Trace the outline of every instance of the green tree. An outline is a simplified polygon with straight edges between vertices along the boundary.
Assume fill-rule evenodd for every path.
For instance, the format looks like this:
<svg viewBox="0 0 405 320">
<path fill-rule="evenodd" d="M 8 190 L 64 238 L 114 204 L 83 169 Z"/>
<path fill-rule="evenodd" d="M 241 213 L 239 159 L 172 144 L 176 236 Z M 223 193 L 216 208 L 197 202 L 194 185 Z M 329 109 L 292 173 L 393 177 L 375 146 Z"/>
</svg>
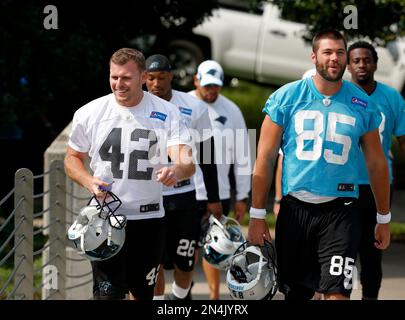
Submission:
<svg viewBox="0 0 405 320">
<path fill-rule="evenodd" d="M 108 62 L 112 53 L 120 47 L 135 47 L 142 50 L 133 39 L 153 34 L 155 40 L 153 50 L 163 49 L 165 44 L 175 33 L 188 31 L 203 20 L 218 5 L 216 0 L 127 0 L 115 1 L 33 0 L 1 0 L 0 5 L 0 146 L 7 154 L 2 163 L 7 169 L 8 180 L 4 182 L 6 190 L 10 189 L 15 169 L 23 166 L 30 168 L 35 172 L 42 172 L 42 154 L 54 138 L 70 121 L 75 110 L 92 99 L 110 92 L 108 80 Z M 44 20 L 49 16 L 49 12 L 44 13 L 44 8 L 51 4 L 57 8 L 57 29 L 45 28 Z M 4 193 L 0 187 L 0 198 Z"/>
<path fill-rule="evenodd" d="M 132 39 L 147 34 L 159 35 L 163 39 L 169 38 L 172 33 L 189 30 L 203 20 L 217 5 L 217 0 L 201 0 L 197 1 L 179 0 L 123 0 L 118 3 L 89 1 L 74 1 L 58 0 L 50 2 L 57 8 L 58 22 L 57 29 L 48 30 L 43 26 L 47 14 L 43 11 L 50 1 L 38 0 L 19 1 L 3 0 L 0 4 L 0 76 L 1 114 L 7 114 L 0 121 L 15 121 L 15 115 L 22 121 L 31 121 L 33 115 L 46 114 L 48 110 L 58 108 L 58 119 L 61 111 L 61 104 L 68 101 L 73 104 L 68 108 L 69 113 L 81 103 L 87 100 L 105 87 L 108 79 L 104 77 L 109 56 L 119 47 L 130 46 Z"/>
<path fill-rule="evenodd" d="M 290 1 L 280 0 L 267 0 L 278 6 L 282 11 L 284 16 L 294 21 L 301 21 L 307 25 L 307 34 L 303 36 L 307 39 L 311 39 L 313 34 L 322 29 L 333 28 L 343 31 L 345 35 L 349 40 L 357 37 L 367 37 L 377 44 L 382 45 L 400 36 L 405 36 L 405 0 L 341 0 L 337 1 L 329 0 L 294 0 Z M 349 15 L 355 12 L 349 6 L 353 6 L 357 12 L 357 29 L 348 27 L 347 23 L 351 24 Z M 345 12 L 345 6 L 348 11 Z"/>
</svg>

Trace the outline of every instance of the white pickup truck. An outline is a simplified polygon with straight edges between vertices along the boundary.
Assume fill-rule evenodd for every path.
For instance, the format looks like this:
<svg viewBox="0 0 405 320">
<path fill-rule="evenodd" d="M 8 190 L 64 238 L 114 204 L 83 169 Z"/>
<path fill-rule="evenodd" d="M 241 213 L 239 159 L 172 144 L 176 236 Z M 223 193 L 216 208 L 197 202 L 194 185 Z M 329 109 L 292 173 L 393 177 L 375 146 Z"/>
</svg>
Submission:
<svg viewBox="0 0 405 320">
<path fill-rule="evenodd" d="M 268 3 L 264 3 L 259 7 L 253 9 L 248 7 L 248 2 L 241 0 L 220 0 L 220 8 L 213 11 L 213 16 L 209 17 L 200 25 L 193 29 L 193 35 L 187 39 L 178 39 L 171 42 L 171 49 L 177 60 L 177 76 L 184 80 L 185 85 L 189 81 L 201 61 L 209 58 L 217 61 L 223 66 L 226 76 L 257 81 L 263 83 L 279 85 L 295 80 L 300 79 L 305 71 L 313 67 L 310 58 L 311 46 L 302 39 L 302 33 L 305 29 L 304 24 L 283 19 L 282 14 L 278 7 Z M 378 67 L 375 78 L 380 81 L 392 86 L 405 95 L 405 41 L 391 42 L 386 48 L 376 48 L 379 56 Z M 345 77 L 349 76 L 347 71 Z"/>
</svg>

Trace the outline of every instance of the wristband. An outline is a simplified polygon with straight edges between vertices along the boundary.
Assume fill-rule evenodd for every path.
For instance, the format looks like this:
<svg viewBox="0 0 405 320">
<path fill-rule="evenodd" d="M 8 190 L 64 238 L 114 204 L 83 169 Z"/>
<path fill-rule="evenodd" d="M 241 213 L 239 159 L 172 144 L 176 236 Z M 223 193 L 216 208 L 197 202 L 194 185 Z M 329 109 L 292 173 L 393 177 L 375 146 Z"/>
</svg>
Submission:
<svg viewBox="0 0 405 320">
<path fill-rule="evenodd" d="M 259 209 L 252 207 L 251 207 L 249 211 L 250 215 L 250 218 L 261 219 L 265 219 L 266 213 L 266 209 Z"/>
<path fill-rule="evenodd" d="M 274 203 L 279 204 L 281 203 L 281 199 L 279 199 L 275 198 L 274 201 Z"/>
<path fill-rule="evenodd" d="M 377 212 L 377 217 L 376 217 L 378 225 L 379 224 L 386 224 L 390 222 L 391 220 L 391 212 L 388 212 L 388 214 L 381 214 Z"/>
</svg>

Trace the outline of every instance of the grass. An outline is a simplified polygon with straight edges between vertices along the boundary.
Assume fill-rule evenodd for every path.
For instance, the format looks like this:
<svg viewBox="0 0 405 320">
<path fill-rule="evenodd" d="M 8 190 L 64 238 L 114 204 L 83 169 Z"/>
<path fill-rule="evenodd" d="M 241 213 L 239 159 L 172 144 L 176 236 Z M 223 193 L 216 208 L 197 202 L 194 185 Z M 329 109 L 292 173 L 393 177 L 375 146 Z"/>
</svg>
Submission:
<svg viewBox="0 0 405 320">
<path fill-rule="evenodd" d="M 0 268 L 0 289 L 2 289 L 4 285 L 9 278 L 13 270 L 14 266 L 14 256 L 12 255 L 5 262 Z M 47 237 L 41 234 L 34 236 L 34 251 L 38 251 L 39 249 L 43 248 L 47 240 Z M 42 282 L 42 271 L 34 272 L 34 290 L 40 287 Z M 14 280 L 13 278 L 4 293 L 0 296 L 0 300 L 6 299 L 8 294 L 13 290 L 14 284 Z M 42 256 L 43 255 L 39 254 L 34 257 L 34 270 L 39 269 L 42 265 Z M 37 291 L 39 292 L 34 292 L 34 299 L 41 299 L 41 290 Z M 5 251 L 6 254 L 11 248 L 11 246 L 8 246 L 0 257 L 0 261 L 3 256 Z M 14 228 L 14 225 L 10 225 L 9 232 Z M 0 237 L 0 245 L 4 239 Z M 39 229 L 35 228 L 34 227 L 34 231 Z"/>
<path fill-rule="evenodd" d="M 8 266 L 6 267 L 0 267 L 0 288 L 4 287 L 3 286 L 6 282 L 11 274 L 13 270 L 13 266 Z M 38 272 L 34 273 L 34 290 L 40 287 L 41 286 L 42 278 L 42 274 L 39 270 Z M 4 293 L 0 296 L 0 300 L 2 300 L 6 299 L 9 293 L 13 290 L 14 286 L 14 278 L 7 287 Z M 42 258 L 43 257 L 39 256 L 34 260 L 34 270 L 40 268 L 42 265 Z M 40 292 L 34 292 L 34 300 L 38 300 L 41 299 L 41 290 L 38 291 Z"/>
<path fill-rule="evenodd" d="M 405 243 L 405 223 L 393 222 L 390 223 L 391 237 L 393 241 L 404 241 Z"/>
<path fill-rule="evenodd" d="M 246 122 L 248 128 L 253 129 L 259 129 L 264 117 L 262 110 L 269 96 L 275 89 L 274 87 L 267 86 L 253 83 L 245 81 L 239 80 L 236 85 L 225 87 L 222 88 L 221 93 L 222 94 L 237 104 L 240 108 L 242 112 Z"/>
<path fill-rule="evenodd" d="M 269 227 L 271 228 L 275 228 L 275 219 L 274 214 L 267 214 L 266 217 L 266 221 Z M 240 223 L 241 225 L 246 226 L 249 224 L 249 215 L 247 212 Z M 233 217 L 233 212 L 230 212 L 229 216 Z"/>
</svg>

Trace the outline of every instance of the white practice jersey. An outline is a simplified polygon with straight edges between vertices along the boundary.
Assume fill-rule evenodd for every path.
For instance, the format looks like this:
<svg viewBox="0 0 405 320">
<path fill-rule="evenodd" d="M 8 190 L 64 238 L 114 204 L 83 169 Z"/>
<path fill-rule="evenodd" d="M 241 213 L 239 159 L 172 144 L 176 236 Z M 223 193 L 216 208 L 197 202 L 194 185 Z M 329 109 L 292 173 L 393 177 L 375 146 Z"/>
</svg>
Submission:
<svg viewBox="0 0 405 320">
<path fill-rule="evenodd" d="M 156 170 L 168 164 L 167 147 L 180 144 L 186 144 L 190 145 L 191 137 L 184 120 L 180 115 L 179 110 L 170 103 L 144 91 L 142 101 L 134 107 L 124 107 L 117 104 L 113 94 L 94 100 L 77 110 L 74 116 L 72 130 L 68 144 L 73 149 L 79 152 L 88 153 L 91 158 L 90 166 L 94 173 L 98 165 L 110 164 L 114 179 L 112 190 L 122 201 L 122 205 L 117 212 L 126 215 L 129 220 L 156 218 L 165 216 L 162 200 L 162 184 L 156 181 Z"/>
<path fill-rule="evenodd" d="M 192 141 L 197 144 L 208 139 L 212 136 L 211 124 L 208 112 L 208 107 L 206 103 L 184 92 L 172 90 L 172 98 L 169 102 L 177 106 L 189 129 L 192 137 Z M 174 186 L 172 187 L 163 186 L 163 196 L 178 194 L 192 191 L 195 189 L 194 178 L 188 178 L 188 179 L 180 181 Z M 192 154 L 196 154 L 195 149 Z"/>
<path fill-rule="evenodd" d="M 219 190 L 220 200 L 231 198 L 231 188 L 229 178 L 230 165 L 233 164 L 236 186 L 236 200 L 241 200 L 247 198 L 251 187 L 251 175 L 252 167 L 249 142 L 246 125 L 242 113 L 237 105 L 222 95 L 219 95 L 217 99 L 214 103 L 208 105 L 208 110 L 214 137 L 215 149 L 215 160 L 217 165 Z M 196 187 L 196 194 L 197 200 L 207 200 L 207 193 L 205 187 L 201 169 L 197 166 L 194 178 Z M 196 96 L 195 91 L 190 91 L 189 94 Z"/>
</svg>

